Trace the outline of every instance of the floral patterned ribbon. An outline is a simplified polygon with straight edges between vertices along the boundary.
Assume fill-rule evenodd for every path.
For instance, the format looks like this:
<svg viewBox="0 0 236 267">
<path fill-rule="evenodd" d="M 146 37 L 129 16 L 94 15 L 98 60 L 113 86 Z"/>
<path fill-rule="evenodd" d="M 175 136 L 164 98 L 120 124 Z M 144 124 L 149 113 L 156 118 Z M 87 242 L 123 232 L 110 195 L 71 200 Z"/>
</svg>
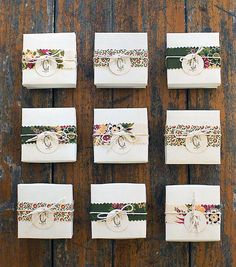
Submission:
<svg viewBox="0 0 236 267">
<path fill-rule="evenodd" d="M 196 54 L 198 50 L 199 51 L 198 55 L 201 56 L 204 62 L 204 68 L 206 69 L 210 69 L 219 68 L 221 67 L 220 48 L 221 47 L 216 46 L 213 46 L 209 47 L 203 47 L 200 52 L 200 47 L 185 47 L 167 48 L 166 53 L 166 61 L 167 69 L 181 69 L 182 67 L 182 63 L 180 59 L 190 54 Z"/>
<path fill-rule="evenodd" d="M 141 221 L 146 220 L 147 213 L 146 210 L 146 203 L 92 203 L 90 207 L 90 217 L 92 221 L 99 221 L 104 220 L 109 213 L 114 210 L 123 211 L 127 212 L 128 217 L 130 221 Z M 133 207 L 130 210 L 129 207 Z"/>
<path fill-rule="evenodd" d="M 171 205 L 167 204 L 166 207 L 166 223 L 169 223 L 184 224 L 185 217 L 188 213 L 193 212 L 193 205 L 195 210 L 200 212 L 205 215 L 206 220 L 206 224 L 209 225 L 220 224 L 221 220 L 221 205 L 219 204 L 198 204 L 192 205 L 194 204 L 175 205 Z"/>
<path fill-rule="evenodd" d="M 118 56 L 122 58 L 122 57 L 126 57 L 130 59 L 131 65 L 131 67 L 147 67 L 148 65 L 148 51 L 144 49 L 135 49 L 131 50 L 123 49 L 105 49 L 107 50 L 102 49 L 98 49 L 94 51 L 94 59 L 93 57 L 95 67 L 108 67 L 111 59 Z"/>
<path fill-rule="evenodd" d="M 56 133 L 60 145 L 61 144 L 76 143 L 77 141 L 76 126 L 72 125 L 67 125 L 63 126 L 24 126 L 22 127 L 21 140 L 21 144 L 35 143 L 37 139 L 38 138 L 33 138 L 40 134 L 44 132 L 49 132 Z"/>
<path fill-rule="evenodd" d="M 76 54 L 74 51 L 67 51 L 60 49 L 40 49 L 32 50 L 28 49 L 22 52 L 22 68 L 23 70 L 30 69 L 34 69 L 36 65 L 37 62 L 44 60 L 51 60 L 55 62 L 56 64 L 56 68 L 58 69 L 71 68 L 75 68 L 77 63 Z"/>
<path fill-rule="evenodd" d="M 193 135 L 206 135 L 207 137 L 207 146 L 215 147 L 219 147 L 221 144 L 221 130 L 220 126 L 215 126 L 203 125 L 199 126 L 195 125 L 181 125 L 171 126 L 167 125 L 165 129 L 165 145 L 174 146 L 185 146 L 186 141 L 186 137 Z"/>
<path fill-rule="evenodd" d="M 18 202 L 17 205 L 17 217 L 18 221 L 31 221 L 33 212 L 37 212 L 37 209 L 41 209 L 44 208 L 53 212 L 54 220 L 54 221 L 65 222 L 69 222 L 73 220 L 73 211 L 74 213 L 73 204 L 71 203 L 52 203 L 40 202 L 36 203 L 28 202 Z"/>
<path fill-rule="evenodd" d="M 149 135 L 145 131 L 145 124 L 123 123 L 111 124 L 113 123 L 108 123 L 106 124 L 95 124 L 93 128 L 93 142 L 95 146 L 107 145 L 111 145 L 114 140 L 120 137 L 131 143 L 139 142 L 141 138 L 138 139 L 138 137 L 145 137 Z"/>
</svg>

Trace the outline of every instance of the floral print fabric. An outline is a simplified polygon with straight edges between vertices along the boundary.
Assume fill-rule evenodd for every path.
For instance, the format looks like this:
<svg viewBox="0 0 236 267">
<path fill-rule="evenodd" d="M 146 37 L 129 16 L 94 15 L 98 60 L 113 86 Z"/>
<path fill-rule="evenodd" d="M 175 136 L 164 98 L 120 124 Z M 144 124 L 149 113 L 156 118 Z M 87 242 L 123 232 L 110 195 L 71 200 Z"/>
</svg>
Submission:
<svg viewBox="0 0 236 267">
<path fill-rule="evenodd" d="M 111 143 L 112 136 L 119 133 L 120 132 L 124 132 L 130 135 L 131 139 L 132 137 L 132 132 L 134 124 L 135 123 L 121 123 L 115 124 L 109 123 L 107 124 L 98 124 L 94 125 L 93 130 L 93 142 L 95 146 L 104 145 L 110 145 Z"/>
<path fill-rule="evenodd" d="M 186 137 L 190 134 L 195 132 L 198 133 L 202 133 L 207 135 L 208 147 L 219 147 L 221 144 L 221 130 L 219 126 L 211 126 L 203 125 L 199 126 L 193 125 L 183 125 L 169 126 L 167 125 L 165 129 L 165 145 L 174 146 L 185 146 L 186 141 Z"/>
<path fill-rule="evenodd" d="M 32 214 L 29 214 L 32 212 L 40 208 L 46 208 L 51 211 L 53 212 L 54 217 L 54 221 L 72 221 L 73 219 L 73 204 L 69 203 L 62 204 L 48 203 L 41 202 L 37 203 L 23 202 L 18 202 L 17 205 L 17 215 L 18 221 L 31 221 L 32 219 Z"/>
<path fill-rule="evenodd" d="M 57 68 L 60 69 L 64 68 L 63 59 L 65 52 L 66 51 L 59 49 L 44 49 L 30 50 L 28 49 L 22 52 L 22 68 L 23 70 L 30 69 L 34 69 L 36 62 L 42 57 L 47 57 L 47 56 L 55 60 L 57 64 Z"/>
<path fill-rule="evenodd" d="M 148 51 L 144 49 L 136 49 L 132 50 L 122 49 L 110 49 L 102 50 L 104 49 L 99 49 L 94 51 L 94 66 L 97 67 L 108 67 L 112 56 L 117 55 L 124 56 L 130 58 L 131 63 L 131 67 L 147 67 L 148 65 Z"/>
</svg>

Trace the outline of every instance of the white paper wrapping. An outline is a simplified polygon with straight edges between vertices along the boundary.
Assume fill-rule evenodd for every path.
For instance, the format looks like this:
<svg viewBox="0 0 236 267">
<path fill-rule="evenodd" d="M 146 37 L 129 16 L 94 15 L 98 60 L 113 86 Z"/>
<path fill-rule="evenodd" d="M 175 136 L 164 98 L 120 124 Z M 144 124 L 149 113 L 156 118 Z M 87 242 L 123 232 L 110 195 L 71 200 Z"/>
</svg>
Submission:
<svg viewBox="0 0 236 267">
<path fill-rule="evenodd" d="M 201 204 L 211 204 L 220 205 L 220 186 L 200 185 L 171 185 L 166 187 L 166 205 L 178 205 L 191 204 L 192 202 L 194 192 L 195 194 L 196 203 Z M 220 241 L 220 224 L 208 225 L 203 232 L 197 233 L 189 232 L 183 224 L 171 223 L 166 223 L 166 241 L 190 242 L 211 241 Z"/>
<path fill-rule="evenodd" d="M 57 203 L 60 199 L 64 198 L 65 203 L 73 203 L 73 186 L 68 184 L 67 185 L 63 184 L 18 184 L 18 202 L 25 202 L 36 203 L 40 202 L 49 203 Z M 18 221 L 18 238 L 24 238 L 47 239 L 62 239 L 66 238 L 70 239 L 73 235 L 73 221 L 67 222 L 61 222 L 55 221 L 51 227 L 47 229 L 40 229 L 36 227 L 30 222 L 22 221 Z"/>
<path fill-rule="evenodd" d="M 166 164 L 221 164 L 221 151 L 220 147 L 214 147 L 210 146 L 200 153 L 192 153 L 187 150 L 185 146 L 175 146 L 165 145 L 165 160 Z M 170 126 L 179 125 L 177 124 L 184 125 L 201 125 L 220 126 L 220 110 L 182 110 L 178 111 L 174 110 L 167 110 L 166 125 Z"/>
<path fill-rule="evenodd" d="M 214 69 L 210 69 L 205 69 L 199 74 L 195 76 L 186 74 L 182 69 L 167 69 L 167 81 L 169 89 L 194 88 L 217 88 L 221 83 L 221 68 Z M 219 37 L 219 33 L 167 33 L 167 48 L 182 47 L 201 47 L 220 46 Z"/>
<path fill-rule="evenodd" d="M 76 125 L 76 112 L 75 108 L 22 108 L 22 126 L 51 126 Z M 77 143 L 63 144 L 59 144 L 57 150 L 52 153 L 48 154 L 43 153 L 37 149 L 36 143 L 30 144 L 21 144 L 21 158 L 22 162 L 39 163 L 65 162 L 72 162 L 76 161 L 77 155 Z"/>
<path fill-rule="evenodd" d="M 146 188 L 145 184 L 120 183 L 115 184 L 91 184 L 91 203 L 146 203 Z M 107 226 L 105 222 L 95 221 L 91 221 L 92 231 L 92 239 L 121 239 L 146 238 L 146 220 L 144 221 L 129 221 L 128 227 L 122 232 L 117 232 L 110 230 Z"/>
<path fill-rule="evenodd" d="M 77 67 L 70 69 L 59 69 L 51 76 L 45 77 L 40 75 L 33 69 L 27 69 L 22 71 L 22 85 L 29 89 L 44 88 L 75 88 L 77 79 Z M 74 52 L 76 57 L 76 33 L 44 33 L 42 34 L 23 34 L 23 51 L 28 49 L 32 50 L 43 49 L 60 49 Z"/>
<path fill-rule="evenodd" d="M 119 109 L 94 109 L 94 125 L 99 124 L 103 124 L 110 123 L 114 124 L 123 123 L 129 123 L 142 124 L 143 126 L 142 130 L 142 134 L 147 135 L 141 138 L 145 140 L 145 142 L 138 143 L 138 142 L 131 145 L 131 149 L 126 153 L 122 154 L 114 152 L 109 145 L 104 146 L 106 145 L 94 146 L 94 162 L 97 163 L 144 163 L 148 162 L 148 127 L 147 108 L 137 108 Z"/>
<path fill-rule="evenodd" d="M 125 74 L 121 75 L 116 75 L 110 71 L 109 67 L 94 67 L 94 84 L 99 88 L 111 88 L 109 87 L 118 88 L 145 88 L 147 84 L 148 80 L 148 67 L 131 67 L 130 71 Z M 148 50 L 148 44 L 147 33 L 95 33 L 95 50 L 100 49 L 125 49 L 129 50 L 138 49 L 143 49 Z"/>
</svg>

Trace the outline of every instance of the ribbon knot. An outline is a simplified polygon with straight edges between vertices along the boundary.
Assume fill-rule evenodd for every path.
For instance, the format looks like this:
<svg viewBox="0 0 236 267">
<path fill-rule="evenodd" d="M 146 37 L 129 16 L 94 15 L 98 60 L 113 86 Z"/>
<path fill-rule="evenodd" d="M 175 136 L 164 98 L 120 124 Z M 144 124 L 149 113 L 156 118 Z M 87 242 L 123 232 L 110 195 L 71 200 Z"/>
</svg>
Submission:
<svg viewBox="0 0 236 267">
<path fill-rule="evenodd" d="M 115 223 L 116 222 L 120 221 L 121 215 L 124 213 L 129 213 L 133 212 L 134 208 L 132 204 L 127 204 L 120 209 L 114 209 L 114 214 L 112 214 L 109 212 L 101 212 L 97 214 L 97 218 L 102 221 L 110 219 L 113 219 Z"/>
</svg>

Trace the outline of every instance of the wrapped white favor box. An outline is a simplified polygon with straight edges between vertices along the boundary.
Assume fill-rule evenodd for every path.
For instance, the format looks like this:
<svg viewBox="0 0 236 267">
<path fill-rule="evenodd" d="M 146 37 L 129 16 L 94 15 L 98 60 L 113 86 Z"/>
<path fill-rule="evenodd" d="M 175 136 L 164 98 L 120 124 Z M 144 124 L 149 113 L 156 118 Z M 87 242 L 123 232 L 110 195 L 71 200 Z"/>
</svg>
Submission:
<svg viewBox="0 0 236 267">
<path fill-rule="evenodd" d="M 166 164 L 221 164 L 221 138 L 220 115 L 220 110 L 168 110 L 167 112 L 165 134 L 165 160 Z"/>
<path fill-rule="evenodd" d="M 76 112 L 75 108 L 22 108 L 22 119 L 21 142 L 21 162 L 39 163 L 70 162 L 75 162 L 77 157 L 77 140 L 76 117 Z"/>
<path fill-rule="evenodd" d="M 77 63 L 76 40 L 76 33 L 42 33 L 40 34 L 24 34 L 23 37 L 22 66 L 22 85 L 28 89 L 45 88 L 75 88 L 77 79 Z"/>
<path fill-rule="evenodd" d="M 148 42 L 147 33 L 95 33 L 94 63 L 94 84 L 99 88 L 146 88 L 148 81 Z"/>
<path fill-rule="evenodd" d="M 148 134 L 148 123 L 147 108 L 115 108 L 113 109 L 94 109 L 94 116 L 93 138 L 94 148 L 94 163 L 144 163 L 148 162 L 148 143 L 149 139 Z"/>
<path fill-rule="evenodd" d="M 166 223 L 166 241 L 187 242 L 220 241 L 221 223 L 221 215 L 220 192 L 220 186 L 204 185 L 171 185 L 166 187 L 166 209 L 165 213 Z"/>
<path fill-rule="evenodd" d="M 167 77 L 168 89 L 194 88 L 217 88 L 221 83 L 221 63 L 220 48 L 219 33 L 167 33 L 167 48 L 166 55 Z"/>
<path fill-rule="evenodd" d="M 147 214 L 146 209 L 146 189 L 145 184 L 119 183 L 113 184 L 91 184 L 91 201 L 90 212 L 92 232 L 92 239 L 125 239 L 146 238 L 146 218 Z"/>
<path fill-rule="evenodd" d="M 73 186 L 68 184 L 18 184 L 18 191 L 17 215 L 18 225 L 18 238 L 52 239 L 71 239 L 73 235 Z"/>
</svg>

